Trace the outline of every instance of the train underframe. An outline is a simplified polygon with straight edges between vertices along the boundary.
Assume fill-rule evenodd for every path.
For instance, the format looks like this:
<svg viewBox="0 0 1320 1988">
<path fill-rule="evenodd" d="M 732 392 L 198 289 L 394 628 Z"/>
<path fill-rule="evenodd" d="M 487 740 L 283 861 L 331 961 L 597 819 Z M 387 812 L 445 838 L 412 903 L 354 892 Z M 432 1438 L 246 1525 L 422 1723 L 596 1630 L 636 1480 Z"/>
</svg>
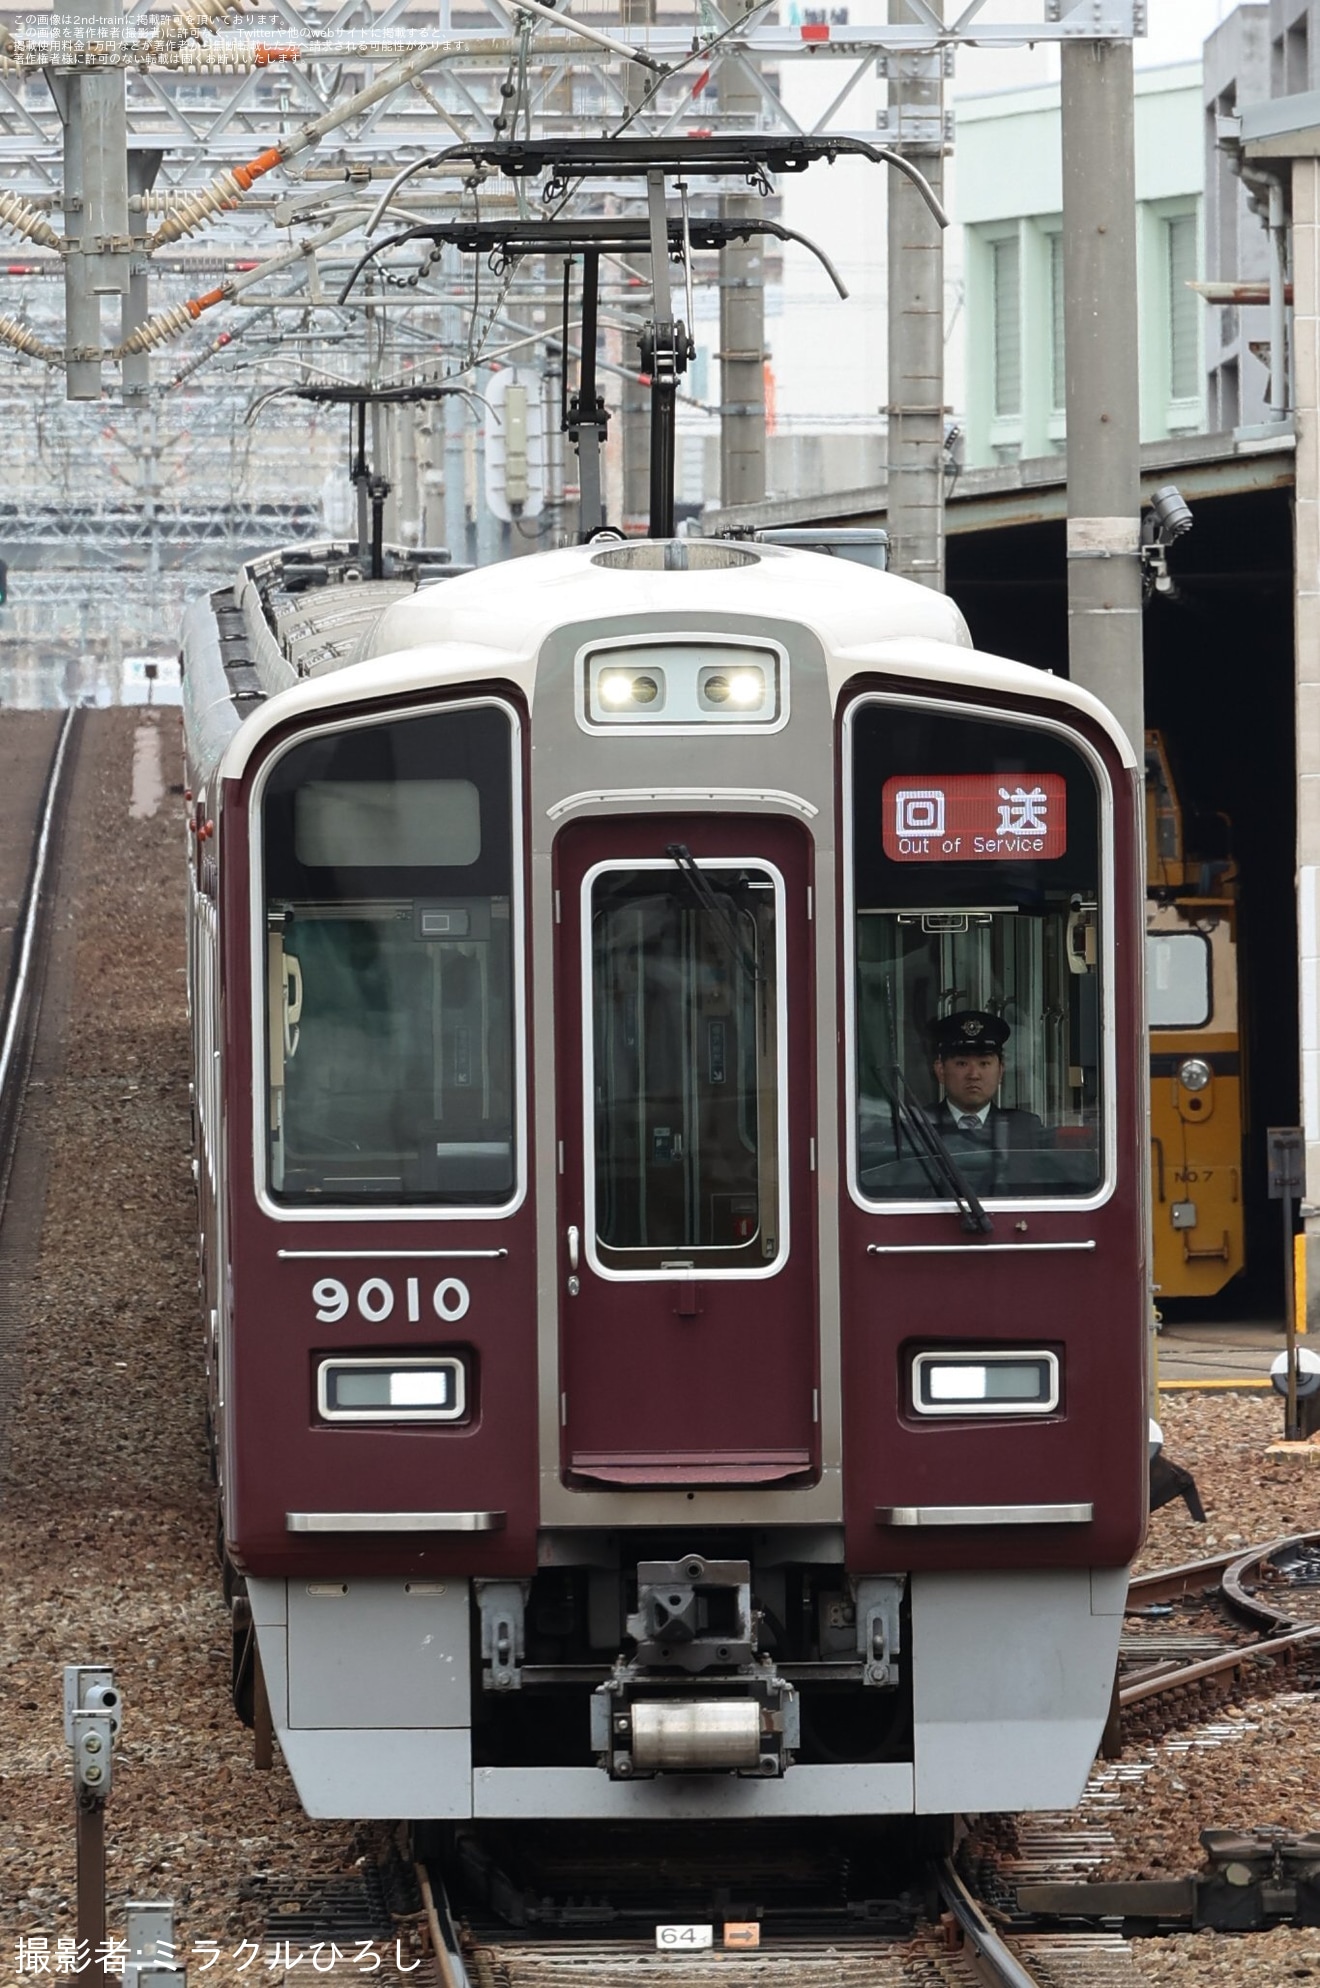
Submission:
<svg viewBox="0 0 1320 1988">
<path fill-rule="evenodd" d="M 829 1540 L 762 1533 L 679 1538 L 546 1534 L 541 1568 L 529 1581 L 389 1576 L 248 1580 L 246 1586 L 273 1723 L 303 1803 L 312 1815 L 430 1819 L 715 1819 L 739 1816 L 929 1814 L 1067 1805 L 1081 1793 L 1109 1709 L 1127 1579 L 1126 1569 L 965 1571 L 852 1577 L 828 1554 Z"/>
</svg>

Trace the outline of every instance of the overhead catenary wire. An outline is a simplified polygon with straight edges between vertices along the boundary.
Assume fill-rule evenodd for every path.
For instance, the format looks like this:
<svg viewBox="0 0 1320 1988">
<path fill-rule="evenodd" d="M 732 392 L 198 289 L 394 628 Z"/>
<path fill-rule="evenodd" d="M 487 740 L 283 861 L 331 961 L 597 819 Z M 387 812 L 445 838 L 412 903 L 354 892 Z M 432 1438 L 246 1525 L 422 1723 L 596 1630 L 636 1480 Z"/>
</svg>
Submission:
<svg viewBox="0 0 1320 1988">
<path fill-rule="evenodd" d="M 257 324 L 280 309 L 279 304 L 271 303 L 254 309 L 246 321 L 234 330 L 219 332 L 204 348 L 182 364 L 162 391 L 168 392 L 182 385 L 212 359 L 244 337 Z M 297 305 L 306 301 L 294 294 L 289 301 Z"/>
<path fill-rule="evenodd" d="M 610 134 L 611 138 L 621 136 L 638 115 L 647 108 L 666 81 L 699 60 L 703 60 L 733 34 L 745 30 L 754 19 L 768 10 L 774 0 L 764 0 L 706 41 L 696 44 L 674 64 L 665 66 L 648 60 L 646 65 L 657 71 L 655 81 Z M 415 173 L 434 168 L 452 148 L 446 148 L 411 163 L 397 174 L 375 206 L 364 231 L 371 236 L 397 192 Z M 406 234 L 393 237 L 364 254 L 341 292 L 340 301 L 344 302 L 361 272 L 378 252 L 410 237 Z M 567 26 L 567 18 L 534 0 L 528 0 L 529 10 Z M 572 198 L 580 181 L 568 186 L 552 210 L 551 218 L 558 215 Z M 841 295 L 847 295 L 827 258 L 821 257 Z M 507 278 L 494 303 L 497 311 L 507 294 L 511 279 Z M 484 338 L 475 355 L 480 356 Z"/>
<path fill-rule="evenodd" d="M 241 166 L 224 169 L 205 189 L 175 192 L 168 211 L 146 244 L 148 254 L 198 230 L 214 218 L 238 206 L 259 178 L 319 143 L 323 137 L 402 86 L 419 82 L 424 71 L 454 57 L 481 54 L 487 61 L 495 51 L 493 43 L 458 40 L 414 50 L 362 90 Z M 672 69 L 657 63 L 649 55 L 535 0 L 529 0 L 517 34 L 499 45 L 509 55 L 519 77 L 519 108 L 525 110 L 525 81 L 533 15 L 553 24 L 559 35 L 575 36 L 658 71 L 645 97 L 627 113 L 613 135 L 628 129 L 669 75 L 710 54 L 766 9 L 760 6 L 686 53 Z M 148 351 L 181 333 L 206 310 L 237 295 L 252 282 L 308 250 L 304 248 L 267 261 L 244 276 L 157 314 L 114 349 L 116 358 Z M 210 33 L 231 14 L 241 16 L 247 0 L 182 0 L 165 34 L 180 35 Z M 510 270 L 483 312 L 479 290 L 473 298 L 466 359 L 469 368 L 479 362 L 513 278 Z M 13 194 L 0 196 L 0 218 L 45 246 L 60 247 L 62 240 L 44 217 Z M 35 334 L 14 324 L 8 342 L 31 356 L 47 356 Z M 367 225 L 373 228 L 405 179 L 432 160 L 415 162 L 395 179 Z M 256 65 L 298 57 L 297 48 L 265 48 L 263 44 L 252 52 Z M 559 212 L 577 189 L 567 188 L 554 211 Z"/>
<path fill-rule="evenodd" d="M 652 70 L 661 72 L 661 81 L 667 72 L 664 65 L 646 51 L 626 43 L 615 36 L 592 26 L 554 7 L 544 4 L 542 0 L 516 0 L 517 11 L 529 13 L 562 28 L 568 29 L 584 39 L 628 60 L 634 61 Z"/>
<path fill-rule="evenodd" d="M 302 260 L 313 258 L 320 248 L 341 237 L 357 225 L 356 214 L 341 214 L 319 232 L 257 263 L 247 270 L 228 277 L 217 288 L 165 310 L 136 328 L 113 350 L 111 357 L 117 359 L 149 352 L 185 330 L 207 310 L 238 295 L 255 283 Z"/>
<path fill-rule="evenodd" d="M 242 166 L 222 171 L 207 186 L 181 202 L 178 211 L 168 217 L 146 242 L 148 253 L 200 228 L 216 215 L 239 204 L 256 179 L 320 143 L 322 138 L 430 68 L 461 53 L 488 52 L 489 44 L 457 41 L 427 45 L 385 70 L 374 82 Z"/>
<path fill-rule="evenodd" d="M 728 24 L 704 43 L 696 43 L 678 62 L 668 67 L 652 64 L 659 69 L 655 82 L 608 135 L 620 137 L 639 114 L 647 108 L 665 82 L 684 69 L 715 52 L 722 43 L 738 32 L 745 32 L 750 23 L 774 2 L 762 0 L 736 21 Z M 948 226 L 948 216 L 927 180 L 908 160 L 886 148 L 866 146 L 863 151 L 875 161 L 892 164 L 914 181 L 941 228 Z M 468 360 L 468 370 L 482 358 L 489 331 L 512 285 L 516 258 L 506 270 L 481 339 L 475 337 L 479 289 L 475 292 Z M 842 299 L 849 293 L 829 257 L 807 238 L 779 223 L 766 223 L 766 231 L 782 239 L 796 241 L 818 257 Z M 439 163 L 454 148 L 446 148 L 398 174 L 382 200 L 378 202 L 366 229 L 370 233 L 388 205 L 390 198 L 413 172 Z M 407 233 L 389 239 L 364 255 L 341 292 L 340 303 L 345 300 L 362 269 L 372 261 L 373 255 L 408 238 Z M 557 217 L 577 193 L 581 180 L 568 184 L 548 217 Z"/>
<path fill-rule="evenodd" d="M 498 41 L 457 38 L 415 49 L 383 71 L 374 82 L 241 165 L 221 170 L 206 188 L 155 196 L 172 204 L 145 245 L 148 255 L 202 228 L 242 203 L 258 179 L 318 145 L 330 132 L 359 117 L 400 87 L 417 87 L 432 101 L 421 80 L 425 72 L 448 61 L 507 54 L 518 78 L 514 125 L 531 115 L 526 86 L 528 58 L 570 38 L 591 43 L 655 72 L 642 99 L 628 110 L 610 135 L 619 137 L 643 115 L 669 77 L 713 55 L 766 13 L 770 0 L 763 0 L 735 22 L 721 21 L 720 29 L 668 64 L 610 34 L 538 0 L 517 7 L 517 30 Z M 205 67 L 210 58 L 203 44 L 191 59 L 182 42 L 213 35 L 233 17 L 244 20 L 249 0 L 178 0 L 171 21 L 133 57 L 142 68 L 159 56 L 169 66 Z M 156 314 L 112 351 L 115 358 L 148 351 L 178 336 L 215 304 L 228 301 L 285 263 L 277 256 L 231 281 Z M 492 295 L 473 294 L 464 371 L 480 365 L 502 305 L 515 283 L 515 265 L 497 273 Z M 63 248 L 63 241 L 43 214 L 16 195 L 0 193 L 0 220 L 45 247 Z M 55 352 L 28 327 L 6 319 L 0 338 L 14 350 L 50 363 Z M 244 50 L 241 61 L 259 67 L 295 60 L 314 51 L 262 43 Z M 375 227 L 407 177 L 433 163 L 429 158 L 406 167 L 374 209 L 368 229 Z M 237 67 L 241 60 L 224 44 L 215 44 L 217 61 Z M 908 172 L 908 162 L 877 147 L 870 153 Z M 581 189 L 578 182 L 565 189 L 553 212 L 559 213 Z M 769 230 L 783 238 L 802 239 L 774 223 Z M 833 269 L 821 257 L 841 294 L 846 294 Z M 290 251 L 288 260 L 316 249 Z M 526 193 L 520 180 L 518 190 L 521 205 Z"/>
<path fill-rule="evenodd" d="M 374 82 L 242 166 L 224 170 L 164 222 L 147 241 L 147 253 L 201 227 L 214 216 L 237 205 L 257 178 L 319 144 L 324 136 L 442 62 L 467 54 L 488 59 L 497 52 L 516 56 L 522 37 L 514 36 L 499 44 L 462 39 L 426 45 L 386 69 Z M 527 10 L 549 21 L 562 31 L 602 47 L 665 74 L 655 59 L 572 17 L 540 4 L 540 0 L 526 0 Z M 197 9 L 237 10 L 244 0 L 196 0 Z"/>
</svg>

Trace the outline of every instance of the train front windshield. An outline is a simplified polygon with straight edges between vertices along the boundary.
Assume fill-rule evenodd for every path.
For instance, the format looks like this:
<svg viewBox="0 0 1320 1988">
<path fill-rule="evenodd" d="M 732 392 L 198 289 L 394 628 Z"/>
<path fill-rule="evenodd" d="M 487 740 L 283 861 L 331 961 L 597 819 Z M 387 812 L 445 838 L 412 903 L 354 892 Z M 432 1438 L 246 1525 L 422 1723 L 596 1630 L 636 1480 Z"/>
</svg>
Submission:
<svg viewBox="0 0 1320 1988">
<path fill-rule="evenodd" d="M 512 734 L 506 711 L 482 705 L 345 728 L 297 744 L 275 762 L 262 801 L 266 958 L 267 1186 L 275 1200 L 296 1205 L 374 1203 L 490 1206 L 510 1200 L 516 1184 L 515 1133 Z"/>
<path fill-rule="evenodd" d="M 756 1270 L 779 1254 L 779 1169 L 780 1047 L 775 876 L 760 865 L 696 864 L 684 847 L 680 860 L 662 867 L 607 867 L 594 880 L 591 900 L 592 1068 L 595 1240 L 600 1262 L 617 1271 L 672 1267 L 679 1258 L 710 1268 Z"/>
<path fill-rule="evenodd" d="M 1094 1195 L 1105 1179 L 1100 800 L 1095 779 L 1080 752 L 1052 731 L 978 716 L 974 721 L 925 708 L 866 699 L 851 714 L 853 1025 L 853 1179 L 860 1200 L 891 1206 L 949 1199 L 947 1177 L 930 1151 L 932 1133 L 981 1199 L 1048 1199 Z"/>
</svg>

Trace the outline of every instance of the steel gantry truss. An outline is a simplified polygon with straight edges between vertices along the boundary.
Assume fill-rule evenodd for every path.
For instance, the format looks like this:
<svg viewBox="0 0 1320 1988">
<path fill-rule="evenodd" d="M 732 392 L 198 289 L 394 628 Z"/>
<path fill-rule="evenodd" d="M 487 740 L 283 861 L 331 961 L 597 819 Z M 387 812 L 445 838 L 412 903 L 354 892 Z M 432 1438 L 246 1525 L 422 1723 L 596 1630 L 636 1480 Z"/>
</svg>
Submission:
<svg viewBox="0 0 1320 1988">
<path fill-rule="evenodd" d="M 481 555 L 480 393 L 494 365 L 544 362 L 547 417 L 567 394 L 562 375 L 587 358 L 619 387 L 623 436 L 619 512 L 632 525 L 647 477 L 647 382 L 638 375 L 637 343 L 667 286 L 635 247 L 640 230 L 682 260 L 690 319 L 693 282 L 720 284 L 721 403 L 695 418 L 719 416 L 725 500 L 754 500 L 763 466 L 763 237 L 784 236 L 767 170 L 668 178 L 669 219 L 646 177 L 505 172 L 500 147 L 584 138 L 858 140 L 930 166 L 951 140 L 941 87 L 957 46 L 1126 41 L 1144 31 L 1145 0 L 1022 0 L 1012 21 L 983 19 L 987 0 L 906 0 L 903 20 L 853 26 L 826 0 L 790 24 L 771 19 L 771 0 L 349 0 L 341 6 L 259 0 L 41 0 L 23 13 L 0 11 L 0 256 L 0 401 L 13 499 L 0 507 L 0 554 L 21 547 L 19 587 L 0 619 L 0 702 L 6 697 L 5 656 L 117 655 L 127 639 L 166 647 L 187 594 L 218 582 L 238 551 L 324 529 L 324 493 L 345 465 L 341 412 L 280 396 L 310 386 L 445 386 L 444 405 L 380 410 L 378 437 L 396 484 L 385 529 L 411 543 L 449 542 L 458 557 Z M 600 254 L 595 330 L 559 310 L 563 259 L 543 244 L 611 232 L 618 252 Z M 789 64 L 831 62 L 838 80 L 818 114 L 795 114 Z M 550 539 L 571 492 L 556 417 L 547 420 L 548 504 L 538 530 Z M 865 78 L 888 76 L 889 105 L 866 127 L 855 123 Z M 933 410 L 900 405 L 888 410 L 893 437 Z M 694 419 L 685 380 L 674 396 Z"/>
<path fill-rule="evenodd" d="M 340 303 L 342 276 L 383 222 L 536 211 L 539 191 L 476 168 L 421 169 L 419 162 L 448 144 L 627 132 L 632 137 L 731 133 L 855 136 L 901 149 L 945 143 L 944 116 L 900 95 L 876 128 L 854 131 L 847 122 L 857 85 L 871 70 L 941 68 L 956 46 L 1127 39 L 1144 31 L 1144 0 L 1025 0 L 1018 20 L 984 20 L 985 0 L 909 0 L 907 21 L 864 27 L 830 22 L 823 7 L 792 26 L 770 20 L 770 0 L 741 11 L 741 0 L 575 0 L 557 8 L 537 0 L 439 0 L 348 0 L 336 9 L 264 0 L 255 15 L 239 0 L 98 0 L 55 0 L 51 12 L 25 11 L 0 28 L 0 230 L 23 245 L 0 291 L 0 345 L 29 364 L 62 368 L 70 399 L 97 399 L 107 387 L 140 405 L 206 359 L 214 339 L 187 338 L 203 313 L 229 305 L 228 331 L 265 313 L 262 360 L 299 371 L 343 347 L 365 311 L 416 323 L 419 312 L 452 312 L 458 276 L 452 257 L 414 255 Z M 840 65 L 840 86 L 810 123 L 795 117 L 779 84 L 784 64 L 826 61 Z M 422 340 L 444 365 L 470 366 L 474 348 L 487 345 L 513 286 L 487 282 L 488 327 L 437 338 L 434 318 Z M 555 185 L 548 211 L 600 213 L 637 198 L 637 187 Z M 749 193 L 742 181 L 708 189 L 715 200 Z M 411 175 L 387 203 L 380 194 L 407 167 Z M 191 272 L 213 279 L 191 290 Z M 59 273 L 62 287 L 34 280 Z"/>
</svg>

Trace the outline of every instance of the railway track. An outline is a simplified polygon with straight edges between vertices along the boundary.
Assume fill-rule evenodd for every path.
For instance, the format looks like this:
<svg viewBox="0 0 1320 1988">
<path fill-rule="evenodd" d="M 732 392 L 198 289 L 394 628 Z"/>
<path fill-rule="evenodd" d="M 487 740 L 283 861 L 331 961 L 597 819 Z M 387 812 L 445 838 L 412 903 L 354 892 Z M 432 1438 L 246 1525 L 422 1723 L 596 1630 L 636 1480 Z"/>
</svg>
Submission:
<svg viewBox="0 0 1320 1988">
<path fill-rule="evenodd" d="M 67 775 L 80 712 L 70 708 L 61 721 L 40 798 L 32 834 L 32 856 L 13 934 L 0 1023 L 0 1217 L 2 1221 L 22 1110 L 23 1097 L 34 1044 L 44 966 L 55 849 L 67 794 Z M 23 823 L 6 823 L 6 830 L 20 840 Z"/>
<path fill-rule="evenodd" d="M 1125 1780 L 1129 1799 L 1161 1749 L 1233 1745 L 1243 1729 L 1240 1717 L 1216 1720 L 1216 1709 L 1231 1699 L 1293 1690 L 1320 1680 L 1320 1534 L 1302 1534 L 1153 1573 L 1131 1583 L 1129 1610 L 1215 1598 L 1218 1627 L 1234 1633 L 1209 1655 L 1162 1657 L 1127 1675 L 1118 1694 L 1125 1742 L 1137 1744 L 1137 1764 L 1101 1771 L 1077 1809 L 1061 1815 L 995 1819 L 969 1870 L 982 1912 L 1001 1933 L 1030 1978 L 1040 1963 L 1047 1979 L 1088 1980 L 1084 1929 L 1091 1928 L 1093 1963 L 1111 1970 L 1118 1965 L 1126 1932 L 1226 1927 L 1246 1932 L 1290 1922 L 1307 1925 L 1317 1860 L 1313 1838 L 1280 1828 L 1242 1829 L 1219 1811 L 1205 1814 L 1205 1867 L 1179 1876 L 1111 1880 L 1101 1874 L 1116 1852 L 1107 1814 Z M 1193 1722 L 1203 1730 L 1191 1742 L 1178 1736 Z M 1058 1976 L 1058 1956 L 1068 1957 L 1067 1976 Z M 1241 1640 L 1244 1622 L 1256 1632 L 1253 1641 Z"/>
<path fill-rule="evenodd" d="M 643 1938 L 581 1936 L 556 1940 L 466 1929 L 461 1942 L 444 1908 L 439 1921 L 448 1929 L 437 1977 L 443 1988 L 643 1988 L 652 1979 L 681 1977 L 688 1988 L 777 1988 L 836 1988 L 1059 1988 L 1093 1988 L 1137 1979 L 1128 1943 L 1119 1930 L 1080 1926 L 1074 1914 L 1011 1911 L 978 1896 L 950 1861 L 930 1867 L 927 1906 L 905 1929 L 874 1933 L 841 1925 L 815 1937 L 797 1928 L 774 1931 L 756 1954 L 652 1952 Z M 1300 1661 L 1320 1647 L 1320 1533 L 1299 1535 L 1139 1577 L 1131 1584 L 1130 1610 L 1214 1595 L 1222 1617 L 1255 1631 L 1191 1662 L 1163 1656 L 1128 1678 L 1118 1697 L 1125 1714 L 1156 1706 L 1162 1727 L 1181 1725 L 1239 1690 L 1290 1683 Z M 1058 1864 L 1075 1881 L 1077 1843 L 1062 1817 Z M 1021 1877 L 1048 1885 L 1052 1855 L 1041 1861 L 1044 1838 Z M 1010 1899 L 1016 1891 L 1015 1874 L 1004 1871 L 1003 1890 Z"/>
<path fill-rule="evenodd" d="M 1316 1613 L 1320 1616 L 1320 1532 L 1288 1536 L 1244 1549 L 1237 1548 L 1209 1558 L 1136 1577 L 1129 1585 L 1128 1612 L 1193 1595 L 1206 1595 L 1221 1589 L 1228 1607 L 1248 1622 L 1279 1630 L 1296 1614 L 1296 1604 L 1284 1610 L 1250 1586 L 1252 1579 L 1277 1586 L 1281 1579 L 1296 1592 L 1299 1573 L 1306 1585 L 1317 1587 Z"/>
<path fill-rule="evenodd" d="M 971 1970 L 970 1978 L 984 1988 L 1037 1988 L 1040 1980 L 993 1927 L 981 1903 L 966 1886 L 951 1862 L 946 1861 L 937 1867 L 935 1875 L 941 1897 L 961 1935 L 960 1955 Z"/>
<path fill-rule="evenodd" d="M 1130 1584 L 1128 1613 L 1197 1596 L 1219 1596 L 1225 1613 L 1256 1630 L 1255 1640 L 1197 1650 L 1192 1656 L 1155 1649 L 1145 1667 L 1133 1670 L 1130 1647 L 1128 1675 L 1119 1682 L 1118 1709 L 1126 1715 L 1125 1731 L 1133 1729 L 1137 1707 L 1157 1707 L 1163 1726 L 1198 1715 L 1206 1706 L 1262 1682 L 1275 1689 L 1281 1672 L 1293 1671 L 1308 1654 L 1320 1651 L 1320 1533 L 1305 1533 L 1140 1577 Z M 1212 1645 L 1217 1638 L 1204 1637 L 1198 1643 Z"/>
<path fill-rule="evenodd" d="M 949 1860 L 940 1860 L 927 1872 L 928 1909 L 905 1929 L 879 1935 L 840 1926 L 831 1933 L 778 1932 L 766 1946 L 748 1954 L 720 1950 L 718 1924 L 711 1951 L 668 1953 L 653 1950 L 641 1938 L 593 1937 L 551 1940 L 466 1931 L 461 1943 L 449 1933 L 431 1935 L 443 1939 L 444 1955 L 436 1976 L 444 1988 L 644 1988 L 653 1980 L 690 1988 L 1018 1988 L 1086 1988 L 1131 1977 L 1128 1946 L 1116 1936 L 1074 1932 L 1064 1935 L 1027 1934 L 1020 1943 L 1003 1937 Z M 441 1925 L 449 1924 L 442 1902 Z"/>
</svg>

